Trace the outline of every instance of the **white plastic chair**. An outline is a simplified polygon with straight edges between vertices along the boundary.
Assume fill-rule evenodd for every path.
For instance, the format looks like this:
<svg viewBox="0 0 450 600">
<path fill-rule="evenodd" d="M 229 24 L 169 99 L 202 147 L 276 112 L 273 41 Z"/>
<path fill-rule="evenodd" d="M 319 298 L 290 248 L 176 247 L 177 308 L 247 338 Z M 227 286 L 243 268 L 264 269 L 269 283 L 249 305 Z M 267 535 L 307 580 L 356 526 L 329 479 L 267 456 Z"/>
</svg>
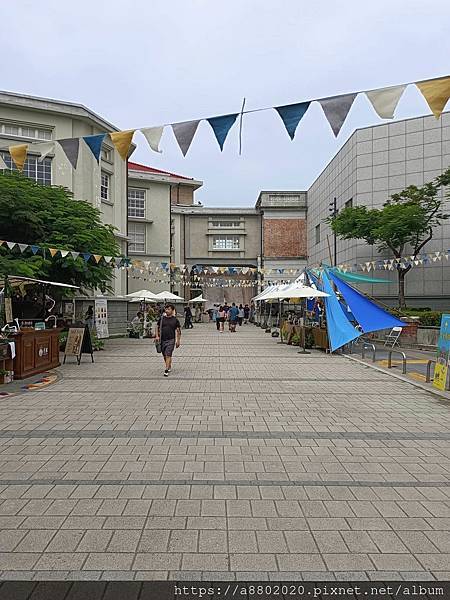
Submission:
<svg viewBox="0 0 450 600">
<path fill-rule="evenodd" d="M 390 346 L 392 349 L 395 345 L 399 345 L 398 342 L 400 336 L 403 328 L 399 326 L 395 326 L 397 327 L 393 327 L 389 334 L 386 337 L 385 341 L 384 346 Z"/>
</svg>

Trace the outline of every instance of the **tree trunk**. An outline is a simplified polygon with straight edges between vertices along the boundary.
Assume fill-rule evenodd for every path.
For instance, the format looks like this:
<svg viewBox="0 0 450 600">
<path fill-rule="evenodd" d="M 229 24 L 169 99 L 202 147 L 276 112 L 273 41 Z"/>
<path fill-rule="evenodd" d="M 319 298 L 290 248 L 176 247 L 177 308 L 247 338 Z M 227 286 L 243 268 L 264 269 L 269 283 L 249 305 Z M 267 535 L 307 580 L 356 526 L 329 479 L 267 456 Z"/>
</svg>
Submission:
<svg viewBox="0 0 450 600">
<path fill-rule="evenodd" d="M 398 271 L 398 296 L 399 308 L 406 308 L 405 295 L 405 277 L 411 268 L 409 267 L 405 269 L 399 268 Z"/>
</svg>

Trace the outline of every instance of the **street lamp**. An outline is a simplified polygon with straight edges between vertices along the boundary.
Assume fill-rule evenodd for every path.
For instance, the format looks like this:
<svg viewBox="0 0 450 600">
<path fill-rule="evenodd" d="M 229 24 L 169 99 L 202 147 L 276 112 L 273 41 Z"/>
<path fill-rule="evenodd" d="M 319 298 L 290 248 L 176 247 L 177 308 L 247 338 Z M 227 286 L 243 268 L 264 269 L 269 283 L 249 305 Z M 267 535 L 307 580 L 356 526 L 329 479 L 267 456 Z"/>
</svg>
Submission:
<svg viewBox="0 0 450 600">
<path fill-rule="evenodd" d="M 329 205 L 329 209 L 330 215 L 332 219 L 336 218 L 339 212 L 337 208 L 337 201 L 336 196 L 331 203 Z M 337 265 L 337 236 L 335 231 L 334 233 L 334 263 L 333 267 Z"/>
</svg>

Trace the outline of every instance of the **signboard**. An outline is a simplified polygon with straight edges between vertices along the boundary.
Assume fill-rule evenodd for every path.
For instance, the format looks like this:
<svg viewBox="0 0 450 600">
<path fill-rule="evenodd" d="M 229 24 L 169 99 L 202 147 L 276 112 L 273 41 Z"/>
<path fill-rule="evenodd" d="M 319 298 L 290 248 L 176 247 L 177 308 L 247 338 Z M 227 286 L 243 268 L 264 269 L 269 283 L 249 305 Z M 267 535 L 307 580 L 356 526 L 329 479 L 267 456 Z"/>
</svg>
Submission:
<svg viewBox="0 0 450 600">
<path fill-rule="evenodd" d="M 100 299 L 95 299 L 95 324 L 97 336 L 100 339 L 109 337 L 108 324 L 107 299 L 103 298 L 98 298 Z"/>
<path fill-rule="evenodd" d="M 84 327 L 70 327 L 68 330 L 68 335 L 65 348 L 63 365 L 65 362 L 67 356 L 76 356 L 79 365 L 81 361 L 81 357 L 83 353 L 90 353 L 92 362 L 94 363 L 92 343 L 89 327 L 87 325 Z"/>
<path fill-rule="evenodd" d="M 5 312 L 5 323 L 9 323 L 13 322 L 12 301 L 10 297 L 6 297 L 4 298 Z"/>
<path fill-rule="evenodd" d="M 442 314 L 440 334 L 438 341 L 437 357 L 435 369 L 434 373 L 433 386 L 441 390 L 446 390 L 447 379 L 448 375 L 450 359 L 450 314 Z"/>
</svg>

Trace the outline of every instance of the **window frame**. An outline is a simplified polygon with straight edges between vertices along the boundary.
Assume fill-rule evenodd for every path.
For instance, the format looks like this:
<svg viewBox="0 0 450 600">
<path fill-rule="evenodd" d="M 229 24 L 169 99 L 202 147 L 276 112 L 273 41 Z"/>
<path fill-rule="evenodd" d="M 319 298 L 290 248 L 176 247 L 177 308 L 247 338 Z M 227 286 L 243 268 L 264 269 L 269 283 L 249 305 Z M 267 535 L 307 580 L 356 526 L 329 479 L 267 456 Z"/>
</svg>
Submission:
<svg viewBox="0 0 450 600">
<path fill-rule="evenodd" d="M 22 138 L 39 141 L 52 141 L 53 135 L 53 129 L 50 127 L 39 126 L 31 124 L 23 124 L 5 121 L 0 121 L 0 136 L 18 138 Z M 6 128 L 17 128 L 17 133 L 6 132 Z M 34 136 L 29 135 L 28 132 L 34 130 Z M 28 130 L 26 134 L 24 134 L 24 130 Z M 40 135 L 45 133 L 45 135 Z"/>
<path fill-rule="evenodd" d="M 50 186 L 52 185 L 52 159 L 48 157 L 44 158 L 41 162 L 37 159 L 40 157 L 30 154 L 28 154 L 26 158 L 22 172 L 25 176 L 38 183 L 41 185 Z M 8 169 L 18 171 L 9 152 L 4 151 L 0 151 L 0 155 L 3 159 Z"/>
<path fill-rule="evenodd" d="M 216 235 L 212 236 L 212 251 L 242 251 L 241 244 L 241 240 L 239 235 L 234 235 L 232 234 L 228 235 Z M 220 246 L 216 243 L 221 241 L 225 244 Z M 232 245 L 228 245 L 228 241 L 232 241 Z M 233 244 L 237 241 L 237 245 Z"/>
<path fill-rule="evenodd" d="M 215 220 L 210 220 L 210 227 L 214 229 L 236 229 L 241 227 L 242 225 L 242 221 L 238 220 L 229 220 L 213 219 Z"/>
<path fill-rule="evenodd" d="M 129 253 L 136 254 L 146 254 L 146 227 L 145 223 L 131 222 L 128 229 L 128 235 L 130 239 L 128 243 L 128 249 Z M 138 244 L 142 245 L 143 249 L 139 250 L 132 247 L 138 245 Z M 136 236 L 142 236 L 142 241 L 138 242 L 136 240 Z M 137 231 L 140 228 L 142 228 L 142 232 Z M 130 240 L 133 236 L 133 241 Z"/>
<path fill-rule="evenodd" d="M 316 245 L 320 243 L 321 241 L 321 232 L 320 223 L 315 226 L 315 243 Z"/>
<path fill-rule="evenodd" d="M 147 190 L 144 188 L 128 188 L 127 209 L 127 214 L 128 218 L 135 219 L 144 219 L 146 218 Z M 140 200 L 143 204 L 142 209 L 142 215 L 134 214 L 130 214 L 130 208 L 132 208 L 136 214 L 138 209 L 135 202 Z M 141 198 L 136 197 L 130 198 L 130 192 L 141 192 L 144 196 Z M 130 207 L 130 200 L 132 200 L 135 204 L 133 207 Z"/>
<path fill-rule="evenodd" d="M 102 170 L 100 178 L 100 198 L 102 202 L 111 203 L 110 191 L 111 187 L 111 174 L 106 171 Z M 103 181 L 104 177 L 107 183 L 105 186 Z M 104 196 L 104 191 L 106 188 L 106 196 Z"/>
</svg>

